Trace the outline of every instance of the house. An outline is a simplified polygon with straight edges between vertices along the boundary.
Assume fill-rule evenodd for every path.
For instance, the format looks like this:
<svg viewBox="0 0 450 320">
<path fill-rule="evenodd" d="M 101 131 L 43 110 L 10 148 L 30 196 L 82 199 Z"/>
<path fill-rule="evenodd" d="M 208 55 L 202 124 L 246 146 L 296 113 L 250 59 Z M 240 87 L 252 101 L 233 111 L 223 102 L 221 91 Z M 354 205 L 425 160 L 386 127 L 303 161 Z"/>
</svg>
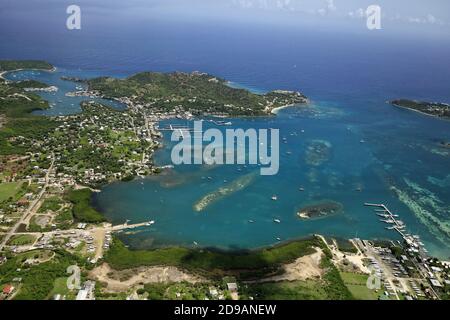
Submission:
<svg viewBox="0 0 450 320">
<path fill-rule="evenodd" d="M 216 288 L 212 287 L 210 287 L 209 290 L 209 292 L 212 297 L 213 298 L 217 298 L 219 294 L 218 290 Z"/>
<path fill-rule="evenodd" d="M 7 260 L 7 258 L 3 256 L 1 256 L 0 259 L 0 265 L 6 262 Z"/>
<path fill-rule="evenodd" d="M 437 287 L 442 288 L 443 286 L 438 280 L 434 279 L 429 279 L 429 280 L 434 287 Z"/>
<path fill-rule="evenodd" d="M 237 292 L 238 288 L 237 284 L 235 283 L 227 283 L 228 290 L 231 292 Z"/>
<path fill-rule="evenodd" d="M 5 285 L 2 292 L 3 292 L 3 294 L 8 296 L 9 295 L 13 292 L 15 288 L 12 285 L 8 284 L 6 285 Z"/>
<path fill-rule="evenodd" d="M 20 199 L 17 203 L 17 205 L 22 206 L 26 206 L 28 205 L 28 201 L 25 199 Z"/>
<path fill-rule="evenodd" d="M 80 289 L 76 297 L 76 300 L 95 300 L 94 293 L 95 286 L 95 282 L 93 281 L 86 281 L 84 284 L 82 289 Z"/>
</svg>

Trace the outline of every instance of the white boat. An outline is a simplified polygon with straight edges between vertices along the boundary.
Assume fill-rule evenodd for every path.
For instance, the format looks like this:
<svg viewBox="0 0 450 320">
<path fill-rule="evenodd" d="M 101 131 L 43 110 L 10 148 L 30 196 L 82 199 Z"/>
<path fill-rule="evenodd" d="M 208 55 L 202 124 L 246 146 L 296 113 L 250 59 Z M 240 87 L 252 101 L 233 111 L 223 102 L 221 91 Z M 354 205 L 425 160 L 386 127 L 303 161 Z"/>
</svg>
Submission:
<svg viewBox="0 0 450 320">
<path fill-rule="evenodd" d="M 148 226 L 155 224 L 154 223 L 156 222 L 153 220 L 150 221 L 145 224 Z"/>
<path fill-rule="evenodd" d="M 277 200 L 277 196 L 275 195 L 273 195 L 271 199 L 275 201 Z"/>
<path fill-rule="evenodd" d="M 277 241 L 281 241 L 281 238 L 277 237 L 276 239 Z"/>
<path fill-rule="evenodd" d="M 273 221 L 276 223 L 281 223 L 281 220 L 279 219 L 274 219 Z"/>
</svg>

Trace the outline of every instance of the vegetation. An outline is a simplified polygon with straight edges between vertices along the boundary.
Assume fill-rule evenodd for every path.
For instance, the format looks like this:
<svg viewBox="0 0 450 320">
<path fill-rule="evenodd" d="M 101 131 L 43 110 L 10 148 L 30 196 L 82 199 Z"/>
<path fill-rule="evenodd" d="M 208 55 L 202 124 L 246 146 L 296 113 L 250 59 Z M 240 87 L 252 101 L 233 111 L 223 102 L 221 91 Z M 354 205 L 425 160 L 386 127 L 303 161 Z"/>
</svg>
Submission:
<svg viewBox="0 0 450 320">
<path fill-rule="evenodd" d="M 327 247 L 323 246 L 323 251 L 325 255 L 321 262 L 321 267 L 326 271 L 323 277 L 325 284 L 324 288 L 330 300 L 350 300 L 354 298 L 342 279 L 340 275 L 339 271 L 333 263 L 331 259 L 332 259 L 332 254 Z"/>
<path fill-rule="evenodd" d="M 11 283 L 14 278 L 22 278 L 21 286 L 19 292 L 15 297 L 16 300 L 42 300 L 47 298 L 54 287 L 56 279 L 67 276 L 66 271 L 67 267 L 71 265 L 77 265 L 81 267 L 86 262 L 62 250 L 57 250 L 55 255 L 51 260 L 38 264 L 32 265 L 22 264 L 29 256 L 18 256 L 10 258 L 7 262 L 0 266 L 0 285 Z"/>
<path fill-rule="evenodd" d="M 418 101 L 404 99 L 394 100 L 390 103 L 395 106 L 411 109 L 417 111 L 437 117 L 450 118 L 450 105 L 442 103 L 428 102 Z"/>
<path fill-rule="evenodd" d="M 194 284 L 187 282 L 183 281 L 176 283 L 146 283 L 143 288 L 138 290 L 138 294 L 145 295 L 147 299 L 152 300 L 204 300 L 207 296 L 209 289 L 210 283 L 198 283 Z"/>
<path fill-rule="evenodd" d="M 76 297 L 74 290 L 72 290 L 68 289 L 67 284 L 67 277 L 59 277 L 54 280 L 54 283 L 53 288 L 46 298 L 50 299 L 52 298 L 56 295 L 59 294 L 62 296 L 66 296 L 66 300 L 73 299 Z"/>
<path fill-rule="evenodd" d="M 163 300 L 165 297 L 165 293 L 167 289 L 170 285 L 169 283 L 146 283 L 141 291 L 138 291 L 139 294 L 143 294 L 143 293 L 147 292 L 147 299 L 152 300 Z"/>
<path fill-rule="evenodd" d="M 32 147 L 32 142 L 38 139 L 44 139 L 48 138 L 50 132 L 56 128 L 56 122 L 47 117 L 31 115 L 31 111 L 42 110 L 48 108 L 48 103 L 40 98 L 39 96 L 31 93 L 25 93 L 22 89 L 9 84 L 0 83 L 0 115 L 6 116 L 6 123 L 0 130 L 0 155 L 23 154 Z"/>
<path fill-rule="evenodd" d="M 362 300 L 378 300 L 378 295 L 375 291 L 368 288 L 367 283 L 368 275 L 346 272 L 341 272 L 340 275 L 343 281 L 355 299 Z"/>
<path fill-rule="evenodd" d="M 96 210 L 90 205 L 92 193 L 91 189 L 81 189 L 77 190 L 70 190 L 66 196 L 69 201 L 73 204 L 72 213 L 74 218 L 78 221 L 92 223 L 96 223 L 105 221 L 104 216 Z"/>
<path fill-rule="evenodd" d="M 314 238 L 296 241 L 270 248 L 252 251 L 239 252 L 217 251 L 209 249 L 205 249 L 201 250 L 178 247 L 174 247 L 150 250 L 129 250 L 119 239 L 114 239 L 113 243 L 105 258 L 108 263 L 115 269 L 124 269 L 147 265 L 172 265 L 194 271 L 198 271 L 206 273 L 213 277 L 220 277 L 226 274 L 233 274 L 241 278 L 255 278 L 277 272 L 280 265 L 284 263 L 288 263 L 299 257 L 315 252 L 313 247 L 319 245 L 320 241 Z"/>
<path fill-rule="evenodd" d="M 0 71 L 8 71 L 20 69 L 33 69 L 52 70 L 54 67 L 49 63 L 44 61 L 36 60 L 1 60 L 0 63 Z"/>
<path fill-rule="evenodd" d="M 356 248 L 348 239 L 336 238 L 335 239 L 339 250 L 345 253 L 345 252 L 349 253 L 353 253 L 353 254 L 357 253 L 357 249 Z"/>
<path fill-rule="evenodd" d="M 8 244 L 11 245 L 23 245 L 32 244 L 36 239 L 37 238 L 33 235 L 24 234 L 20 235 L 15 235 L 10 239 Z"/>
<path fill-rule="evenodd" d="M 73 221 L 73 219 L 72 210 L 69 208 L 64 208 L 55 218 L 55 223 L 58 224 L 58 228 L 61 229 L 65 229 L 69 227 Z"/>
<path fill-rule="evenodd" d="M 252 284 L 241 286 L 241 294 L 242 298 L 247 298 L 251 297 L 258 300 L 324 300 L 331 299 L 323 285 L 324 283 L 320 280 L 307 280 L 305 281 L 289 281 L 275 282 Z"/>
<path fill-rule="evenodd" d="M 14 197 L 20 189 L 20 188 L 22 184 L 21 182 L 11 182 L 9 183 L 1 183 L 0 186 L 0 202 Z"/>
<path fill-rule="evenodd" d="M 261 283 L 254 283 L 241 286 L 241 294 L 243 298 L 253 297 L 254 299 L 265 300 L 351 300 L 354 298 L 352 294 L 345 285 L 338 270 L 331 260 L 332 254 L 325 245 L 320 243 L 321 248 L 325 254 L 321 261 L 321 266 L 325 272 L 322 278 L 316 280 L 294 281 L 290 282 L 288 281 Z"/>
<path fill-rule="evenodd" d="M 58 197 L 55 196 L 45 199 L 38 211 L 39 213 L 43 213 L 49 211 L 54 211 L 54 212 L 58 211 L 61 207 L 61 199 Z"/>
<path fill-rule="evenodd" d="M 104 77 L 88 80 L 89 89 L 98 92 L 107 97 L 113 98 L 130 97 L 135 96 L 140 103 L 150 104 L 153 109 L 159 109 L 163 111 L 172 111 L 179 107 L 197 114 L 202 113 L 224 113 L 234 115 L 262 115 L 267 113 L 265 107 L 269 105 L 275 107 L 290 104 L 306 102 L 306 97 L 298 93 L 277 91 L 262 95 L 258 95 L 246 90 L 233 88 L 227 85 L 226 81 L 204 73 L 195 72 L 190 74 L 178 72 L 166 74 L 151 72 L 145 72 L 137 74 L 126 79 L 119 79 Z"/>
<path fill-rule="evenodd" d="M 20 88 L 22 89 L 29 88 L 47 88 L 50 86 L 46 84 L 39 81 L 33 80 L 22 80 L 24 81 L 20 81 L 11 83 L 11 87 L 12 86 L 16 88 Z"/>
</svg>

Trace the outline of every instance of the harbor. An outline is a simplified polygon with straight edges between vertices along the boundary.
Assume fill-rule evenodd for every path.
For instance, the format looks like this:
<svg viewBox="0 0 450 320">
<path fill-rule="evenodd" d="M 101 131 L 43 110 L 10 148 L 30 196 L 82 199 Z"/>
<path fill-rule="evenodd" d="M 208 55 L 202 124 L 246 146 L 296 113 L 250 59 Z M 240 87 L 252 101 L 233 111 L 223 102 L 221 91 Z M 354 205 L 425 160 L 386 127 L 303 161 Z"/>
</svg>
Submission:
<svg viewBox="0 0 450 320">
<path fill-rule="evenodd" d="M 382 217 L 379 221 L 391 225 L 385 228 L 391 230 L 398 232 L 403 239 L 410 248 L 412 252 L 421 254 L 423 257 L 427 257 L 428 252 L 425 248 L 418 235 L 412 235 L 406 232 L 406 226 L 404 222 L 398 219 L 399 215 L 395 214 L 384 204 L 364 203 L 365 206 L 378 208 L 374 210 L 377 216 Z"/>
</svg>

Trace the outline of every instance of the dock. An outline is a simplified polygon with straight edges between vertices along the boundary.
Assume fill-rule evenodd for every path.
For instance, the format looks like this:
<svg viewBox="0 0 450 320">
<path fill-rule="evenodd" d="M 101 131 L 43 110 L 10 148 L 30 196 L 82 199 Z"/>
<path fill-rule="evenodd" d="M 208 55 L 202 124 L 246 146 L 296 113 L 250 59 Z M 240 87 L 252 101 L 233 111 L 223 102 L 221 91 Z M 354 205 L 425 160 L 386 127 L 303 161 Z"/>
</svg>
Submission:
<svg viewBox="0 0 450 320">
<path fill-rule="evenodd" d="M 378 208 L 374 210 L 377 215 L 380 216 L 380 213 L 385 214 L 388 220 L 380 219 L 381 222 L 385 222 L 394 225 L 391 227 L 386 227 L 390 230 L 393 230 L 399 233 L 400 235 L 408 245 L 418 250 L 422 251 L 422 253 L 426 253 L 426 249 L 422 246 L 424 245 L 417 239 L 421 239 L 416 235 L 412 235 L 405 233 L 404 228 L 405 230 L 406 226 L 402 221 L 396 219 L 399 215 L 392 213 L 385 204 L 368 203 L 364 203 L 365 206 L 373 207 Z"/>
<path fill-rule="evenodd" d="M 188 132 L 191 133 L 198 133 L 202 134 L 203 132 L 198 130 L 194 130 L 194 128 L 191 128 L 187 126 L 181 125 L 174 125 L 170 124 L 168 127 L 162 128 L 157 127 L 155 128 L 159 131 L 179 131 L 180 135 L 184 138 L 184 133 Z"/>
<path fill-rule="evenodd" d="M 155 223 L 153 222 L 155 221 L 149 221 L 147 222 L 140 223 L 134 224 L 128 224 L 128 222 L 124 223 L 124 224 L 112 226 L 110 227 L 110 231 L 114 232 L 117 231 L 127 229 L 132 229 L 140 227 L 149 226 Z"/>
<path fill-rule="evenodd" d="M 386 205 L 382 204 L 365 203 L 364 205 L 367 206 L 382 208 L 381 210 L 379 209 L 374 210 L 379 213 L 381 212 L 387 214 L 388 216 L 389 221 L 392 221 L 395 226 L 393 227 L 398 227 L 396 228 L 401 229 L 405 227 L 405 225 L 400 221 L 396 219 L 396 216 L 398 215 L 393 214 L 387 207 Z M 382 220 L 380 221 L 387 222 L 386 220 Z"/>
</svg>

